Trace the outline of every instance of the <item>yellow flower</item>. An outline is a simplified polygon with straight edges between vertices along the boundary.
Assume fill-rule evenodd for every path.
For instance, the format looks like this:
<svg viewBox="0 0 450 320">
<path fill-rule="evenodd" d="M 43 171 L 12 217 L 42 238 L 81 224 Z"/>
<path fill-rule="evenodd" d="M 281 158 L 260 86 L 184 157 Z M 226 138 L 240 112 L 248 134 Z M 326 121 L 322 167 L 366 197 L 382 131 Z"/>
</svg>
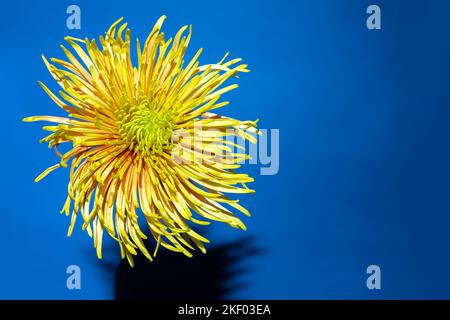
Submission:
<svg viewBox="0 0 450 320">
<path fill-rule="evenodd" d="M 225 106 L 229 102 L 218 102 L 220 96 L 238 85 L 222 86 L 225 81 L 241 72 L 248 72 L 246 64 L 238 64 L 242 59 L 226 60 L 227 55 L 218 63 L 199 66 L 198 58 L 202 50 L 198 50 L 194 57 L 185 66 L 184 55 L 191 37 L 191 27 L 185 36 L 186 26 L 179 30 L 174 39 L 165 40 L 164 34 L 160 32 L 165 16 L 161 16 L 142 47 L 137 39 L 137 68 L 132 65 L 130 38 L 130 30 L 118 19 L 100 39 L 100 47 L 95 40 L 65 37 L 78 57 L 62 46 L 67 60 L 49 59 L 62 68 L 58 68 L 43 57 L 48 70 L 63 90 L 56 96 L 43 83 L 39 83 L 53 101 L 67 113 L 67 117 L 47 116 L 27 117 L 24 121 L 49 121 L 57 124 L 42 128 L 52 133 L 40 141 L 49 144 L 60 158 L 60 162 L 44 171 L 35 181 L 40 180 L 50 172 L 60 167 L 71 167 L 67 199 L 61 212 L 72 213 L 68 236 L 72 233 L 76 219 L 81 212 L 84 230 L 93 238 L 98 257 L 101 258 L 101 245 L 104 230 L 119 243 L 122 255 L 133 265 L 133 256 L 140 250 L 148 259 L 153 260 L 143 241 L 146 237 L 138 223 L 138 215 L 143 215 L 156 242 L 153 258 L 160 246 L 190 256 L 195 247 L 206 253 L 204 244 L 209 241 L 191 228 L 193 224 L 208 225 L 211 220 L 224 222 L 233 227 L 245 230 L 244 224 L 232 211 L 237 210 L 249 216 L 248 211 L 235 201 L 227 197 L 225 193 L 252 193 L 245 184 L 254 180 L 247 175 L 234 172 L 243 160 L 248 159 L 245 149 L 228 138 L 235 137 L 255 143 L 256 121 L 241 121 L 211 113 L 213 109 Z M 63 154 L 58 151 L 58 144 L 71 142 L 72 148 Z"/>
</svg>

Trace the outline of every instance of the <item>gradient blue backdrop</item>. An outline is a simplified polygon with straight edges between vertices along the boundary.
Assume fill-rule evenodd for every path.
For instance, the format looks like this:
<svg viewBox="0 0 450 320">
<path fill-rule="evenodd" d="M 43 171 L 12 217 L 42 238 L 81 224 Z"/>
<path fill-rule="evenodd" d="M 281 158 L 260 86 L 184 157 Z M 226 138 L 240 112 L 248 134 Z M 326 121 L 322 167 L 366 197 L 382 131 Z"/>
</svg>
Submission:
<svg viewBox="0 0 450 320">
<path fill-rule="evenodd" d="M 219 60 L 226 51 L 245 60 L 253 71 L 239 78 L 240 88 L 226 96 L 233 103 L 220 112 L 244 119 L 260 118 L 261 128 L 280 128 L 280 172 L 274 176 L 259 176 L 259 166 L 249 166 L 245 169 L 255 176 L 256 194 L 243 197 L 243 202 L 253 214 L 253 219 L 245 218 L 249 231 L 244 233 L 215 223 L 209 234 L 214 243 L 226 243 L 232 239 L 252 236 L 263 252 L 240 262 L 244 272 L 235 280 L 246 284 L 229 297 L 236 298 L 376 298 L 450 298 L 450 229 L 449 74 L 449 1 L 324 1 L 143 1 L 15 1 L 2 4 L 0 87 L 2 91 L 2 131 L 0 226 L 1 259 L 0 268 L 0 298 L 113 298 L 114 274 L 106 271 L 106 266 L 119 265 L 118 248 L 106 252 L 104 261 L 97 261 L 90 238 L 78 226 L 72 238 L 65 237 L 69 218 L 57 214 L 65 199 L 68 170 L 59 170 L 37 185 L 32 181 L 41 170 L 56 162 L 53 152 L 37 142 L 43 135 L 39 124 L 22 124 L 21 117 L 38 114 L 62 114 L 36 83 L 41 79 L 52 88 L 56 88 L 39 55 L 64 57 L 59 47 L 66 35 L 96 37 L 120 16 L 124 16 L 136 37 L 144 38 L 160 15 L 168 15 L 164 30 L 170 36 L 182 25 L 193 24 L 193 37 L 188 56 L 201 46 L 205 49 L 200 61 L 206 63 Z M 367 5 L 376 3 L 382 8 L 382 31 L 369 31 L 365 25 Z M 366 287 L 366 267 L 377 263 L 382 269 L 382 291 L 369 291 Z M 82 9 L 82 29 L 73 31 L 66 29 L 66 7 L 74 2 Z M 82 291 L 66 290 L 66 266 L 78 264 L 82 271 Z"/>
</svg>

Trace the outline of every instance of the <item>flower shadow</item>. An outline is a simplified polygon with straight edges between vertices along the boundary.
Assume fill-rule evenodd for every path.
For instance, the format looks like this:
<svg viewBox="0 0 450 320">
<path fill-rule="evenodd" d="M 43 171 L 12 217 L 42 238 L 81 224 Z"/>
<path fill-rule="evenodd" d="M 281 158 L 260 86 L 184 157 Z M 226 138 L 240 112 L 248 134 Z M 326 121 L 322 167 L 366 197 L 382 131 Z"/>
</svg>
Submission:
<svg viewBox="0 0 450 320">
<path fill-rule="evenodd" d="M 183 255 L 163 249 L 158 252 L 156 259 L 152 262 L 148 261 L 143 255 L 136 256 L 134 269 L 130 267 L 126 259 L 121 261 L 116 274 L 115 289 L 115 299 L 157 299 L 161 300 L 226 299 L 228 295 L 242 288 L 246 285 L 237 277 L 248 271 L 240 264 L 249 258 L 262 252 L 254 243 L 254 238 L 247 237 L 242 239 L 223 244 L 210 248 L 206 254 L 196 253 L 193 258 L 188 258 Z"/>
</svg>

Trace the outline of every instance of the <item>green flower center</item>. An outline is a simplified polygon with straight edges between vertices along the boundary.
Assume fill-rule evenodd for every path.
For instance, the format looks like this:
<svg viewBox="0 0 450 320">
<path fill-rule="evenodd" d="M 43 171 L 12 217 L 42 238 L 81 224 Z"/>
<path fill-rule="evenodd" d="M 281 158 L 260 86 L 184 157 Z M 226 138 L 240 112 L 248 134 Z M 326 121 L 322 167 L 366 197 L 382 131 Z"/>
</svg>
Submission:
<svg viewBox="0 0 450 320">
<path fill-rule="evenodd" d="M 147 102 L 143 102 L 142 104 L 124 109 L 119 115 L 119 128 L 121 137 L 132 149 L 137 150 L 144 155 L 162 154 L 163 151 L 171 148 L 172 144 L 171 137 L 175 125 L 173 112 L 171 110 L 165 111 L 157 111 Z"/>
</svg>

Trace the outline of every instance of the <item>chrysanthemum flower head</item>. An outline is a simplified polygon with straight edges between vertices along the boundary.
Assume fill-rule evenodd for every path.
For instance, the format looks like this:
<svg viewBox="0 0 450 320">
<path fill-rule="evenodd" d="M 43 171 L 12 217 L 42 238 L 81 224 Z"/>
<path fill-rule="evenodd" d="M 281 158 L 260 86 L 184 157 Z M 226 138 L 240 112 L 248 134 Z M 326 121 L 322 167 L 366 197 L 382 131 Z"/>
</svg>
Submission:
<svg viewBox="0 0 450 320">
<path fill-rule="evenodd" d="M 237 210 L 249 216 L 248 211 L 225 194 L 254 192 L 245 185 L 253 180 L 249 175 L 234 172 L 248 156 L 243 148 L 235 143 L 231 136 L 255 143 L 256 121 L 241 121 L 215 114 L 210 111 L 224 106 L 229 102 L 219 102 L 221 95 L 237 87 L 236 83 L 224 87 L 224 82 L 241 72 L 247 72 L 247 66 L 240 63 L 241 59 L 226 60 L 227 54 L 220 62 L 200 66 L 198 60 L 201 48 L 186 65 L 183 59 L 191 37 L 191 28 L 183 27 L 173 39 L 166 40 L 160 29 L 166 17 L 162 16 L 157 22 L 143 45 L 137 40 L 137 66 L 133 66 L 131 51 L 131 32 L 120 19 L 111 26 L 104 36 L 99 37 L 100 45 L 94 40 L 65 37 L 75 53 L 61 46 L 68 60 L 42 58 L 50 73 L 62 88 L 58 96 L 41 83 L 40 84 L 53 101 L 66 112 L 66 116 L 36 116 L 25 118 L 24 121 L 48 121 L 56 124 L 42 127 L 51 134 L 41 140 L 53 148 L 61 160 L 37 177 L 36 182 L 58 167 L 69 167 L 68 197 L 61 212 L 72 215 L 68 235 L 72 233 L 77 217 L 81 215 L 83 222 L 82 228 L 93 238 L 98 257 L 101 258 L 102 235 L 105 231 L 119 243 L 122 255 L 133 265 L 133 256 L 140 251 L 151 261 L 160 246 L 189 256 L 196 247 L 205 252 L 204 243 L 209 241 L 192 229 L 195 224 L 206 225 L 212 221 L 220 221 L 236 228 L 245 229 L 244 223 L 233 213 Z M 138 216 L 143 216 L 156 242 L 152 255 L 142 240 L 147 237 L 138 223 Z M 61 143 L 70 143 L 72 148 L 63 154 L 57 150 Z"/>
</svg>

